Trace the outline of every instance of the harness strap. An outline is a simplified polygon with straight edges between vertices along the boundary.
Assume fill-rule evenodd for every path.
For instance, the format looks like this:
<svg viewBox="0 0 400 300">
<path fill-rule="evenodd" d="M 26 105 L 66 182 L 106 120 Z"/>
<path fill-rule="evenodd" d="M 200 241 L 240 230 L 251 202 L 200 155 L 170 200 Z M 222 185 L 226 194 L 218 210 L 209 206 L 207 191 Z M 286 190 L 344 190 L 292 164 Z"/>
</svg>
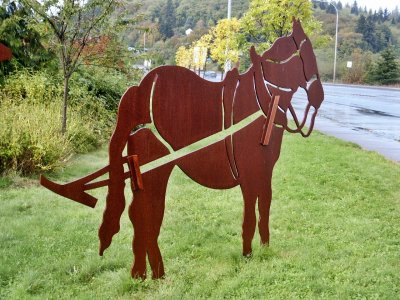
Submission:
<svg viewBox="0 0 400 300">
<path fill-rule="evenodd" d="M 261 139 L 260 143 L 264 146 L 269 145 L 272 133 L 273 126 L 275 122 L 276 112 L 277 112 L 280 96 L 276 95 L 273 99 L 272 107 L 270 106 L 267 117 L 264 127 Z"/>
<path fill-rule="evenodd" d="M 139 160 L 138 155 L 132 155 L 127 157 L 130 174 L 132 190 L 134 191 L 139 190 L 144 190 L 142 175 L 140 171 L 139 164 Z"/>
</svg>

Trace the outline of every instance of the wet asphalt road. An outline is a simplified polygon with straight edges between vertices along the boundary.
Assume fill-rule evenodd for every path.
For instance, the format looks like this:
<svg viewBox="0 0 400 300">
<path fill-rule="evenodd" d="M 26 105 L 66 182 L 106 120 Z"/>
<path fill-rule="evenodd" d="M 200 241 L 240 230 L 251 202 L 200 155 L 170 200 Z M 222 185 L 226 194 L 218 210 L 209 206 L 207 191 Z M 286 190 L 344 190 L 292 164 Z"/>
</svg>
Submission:
<svg viewBox="0 0 400 300">
<path fill-rule="evenodd" d="M 378 88 L 370 87 L 324 84 L 325 99 L 318 113 L 315 128 L 320 131 L 337 137 L 341 139 L 353 142 L 368 150 L 375 151 L 392 160 L 400 161 L 400 89 Z M 300 91 L 293 97 L 293 103 L 296 110 L 300 110 L 304 107 L 306 99 L 306 94 Z"/>
<path fill-rule="evenodd" d="M 359 145 L 366 150 L 375 151 L 389 159 L 395 161 L 400 162 L 400 89 L 373 87 L 350 85 L 340 85 L 324 84 L 325 99 L 320 108 L 316 120 L 315 129 L 332 136 L 355 143 Z M 303 89 L 299 89 L 295 94 L 292 101 L 293 106 L 301 119 L 307 101 L 307 97 Z M 213 78 L 208 77 L 204 78 L 211 81 L 220 81 L 220 74 Z"/>
</svg>

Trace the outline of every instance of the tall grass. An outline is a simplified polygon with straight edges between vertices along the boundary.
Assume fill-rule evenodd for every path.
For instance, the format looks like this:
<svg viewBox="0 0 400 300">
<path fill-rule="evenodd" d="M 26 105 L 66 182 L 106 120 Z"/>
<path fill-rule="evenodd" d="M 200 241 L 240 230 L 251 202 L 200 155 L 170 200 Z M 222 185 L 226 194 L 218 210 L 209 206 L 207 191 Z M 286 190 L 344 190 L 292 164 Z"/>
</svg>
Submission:
<svg viewBox="0 0 400 300">
<path fill-rule="evenodd" d="M 107 111 L 103 102 L 88 92 L 85 86 L 80 86 L 72 82 L 71 89 L 68 114 L 68 128 L 67 135 L 62 135 L 60 130 L 61 124 L 62 86 L 57 78 L 53 78 L 44 72 L 37 72 L 33 73 L 26 70 L 22 70 L 9 76 L 0 90 L 0 173 L 7 171 L 16 171 L 24 174 L 51 169 L 60 164 L 73 152 L 81 153 L 93 150 L 101 144 L 108 137 L 110 129 L 112 112 Z"/>
<path fill-rule="evenodd" d="M 194 183 L 179 170 L 174 170 L 168 186 L 165 217 L 159 241 L 166 268 L 166 278 L 162 280 L 131 280 L 129 272 L 132 261 L 131 245 L 132 228 L 125 211 L 120 232 L 102 258 L 98 257 L 97 229 L 101 220 L 106 190 L 101 188 L 92 193 L 99 198 L 99 204 L 94 210 L 62 198 L 40 187 L 20 188 L 11 187 L 0 189 L 0 298 L 9 299 L 201 299 L 350 299 L 396 299 L 400 293 L 400 165 L 389 161 L 374 153 L 366 152 L 353 145 L 316 133 L 308 139 L 292 135 L 285 135 L 282 153 L 273 176 L 273 198 L 270 223 L 271 237 L 270 247 L 260 247 L 258 236 L 253 243 L 254 252 L 252 258 L 243 258 L 241 254 L 241 225 L 243 204 L 239 188 L 221 191 L 207 189 Z M 106 150 L 98 152 L 77 157 L 69 167 L 51 175 L 59 181 L 68 181 L 107 164 Z"/>
<path fill-rule="evenodd" d="M 43 170 L 50 169 L 56 165 L 61 159 L 67 156 L 72 152 L 72 148 L 66 137 L 62 136 L 59 129 L 60 120 L 59 116 L 60 106 L 56 103 L 50 103 L 47 105 L 40 104 L 34 105 L 27 103 L 22 103 L 18 105 L 8 101 L 3 101 L 0 107 L 0 113 L 2 117 L 0 120 L 0 172 L 6 169 L 20 171 L 24 173 L 28 173 L 37 170 Z"/>
</svg>

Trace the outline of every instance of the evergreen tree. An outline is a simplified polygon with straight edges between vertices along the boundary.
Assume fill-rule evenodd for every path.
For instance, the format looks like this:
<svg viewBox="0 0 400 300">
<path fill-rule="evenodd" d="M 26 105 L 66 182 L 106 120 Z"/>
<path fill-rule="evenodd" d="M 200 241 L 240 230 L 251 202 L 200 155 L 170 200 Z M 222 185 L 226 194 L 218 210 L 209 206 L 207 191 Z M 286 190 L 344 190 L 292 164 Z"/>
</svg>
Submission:
<svg viewBox="0 0 400 300">
<path fill-rule="evenodd" d="M 390 29 L 387 25 L 383 24 L 377 27 L 373 20 L 373 16 L 369 16 L 366 18 L 362 14 L 358 20 L 356 25 L 355 32 L 363 34 L 363 39 L 366 44 L 366 47 L 361 47 L 365 50 L 370 50 L 374 52 L 378 52 L 388 47 L 392 43 L 393 37 L 392 33 Z"/>
<path fill-rule="evenodd" d="M 350 13 L 353 14 L 357 15 L 359 14 L 359 10 L 358 6 L 357 1 L 354 1 L 354 2 L 351 8 Z"/>
<path fill-rule="evenodd" d="M 184 25 L 184 29 L 193 28 L 194 26 L 193 22 L 193 18 L 190 16 L 188 17 L 187 17 Z"/>
<path fill-rule="evenodd" d="M 328 5 L 326 9 L 326 12 L 330 14 L 336 14 L 336 11 L 334 7 L 332 6 L 334 5 Z"/>
<path fill-rule="evenodd" d="M 357 23 L 355 32 L 364 34 L 367 25 L 366 24 L 366 19 L 364 15 L 361 15 L 358 20 Z"/>
<path fill-rule="evenodd" d="M 167 2 L 163 7 L 160 12 L 159 19 L 159 30 L 164 39 L 171 38 L 174 34 L 173 28 L 174 29 L 176 25 L 175 9 L 175 6 L 172 1 L 173 0 L 167 0 Z"/>
<path fill-rule="evenodd" d="M 392 43 L 393 37 L 392 33 L 390 29 L 387 25 L 383 24 L 376 30 L 376 51 L 378 52 L 388 47 Z"/>
<path fill-rule="evenodd" d="M 387 8 L 385 8 L 383 12 L 383 21 L 385 21 L 389 20 L 390 14 Z"/>
<path fill-rule="evenodd" d="M 319 6 L 317 2 L 313 1 L 312 0 L 313 8 L 314 10 L 318 8 Z"/>
<path fill-rule="evenodd" d="M 338 1 L 337 5 L 336 6 L 338 10 L 342 10 L 343 6 L 341 2 L 342 1 Z"/>
<path fill-rule="evenodd" d="M 375 10 L 372 16 L 372 20 L 373 22 L 377 22 L 378 20 L 378 14 L 376 10 Z"/>
<path fill-rule="evenodd" d="M 388 47 L 381 53 L 381 57 L 378 61 L 372 68 L 368 74 L 370 81 L 377 83 L 386 85 L 387 84 L 391 84 L 396 83 L 400 81 L 400 67 L 396 60 L 396 55 L 395 57 L 394 51 L 392 47 Z"/>
<path fill-rule="evenodd" d="M 394 21 L 394 24 L 397 23 L 400 17 L 399 7 L 397 5 L 393 11 L 392 11 L 391 15 Z"/>
<path fill-rule="evenodd" d="M 380 23 L 384 21 L 384 16 L 383 16 L 384 14 L 382 9 L 381 7 L 378 11 L 377 16 L 377 21 Z"/>
<path fill-rule="evenodd" d="M 364 41 L 368 44 L 368 48 L 374 52 L 378 51 L 377 50 L 377 47 L 375 31 L 375 24 L 372 16 L 368 16 L 366 19 L 366 21 L 365 30 L 362 32 Z"/>
</svg>

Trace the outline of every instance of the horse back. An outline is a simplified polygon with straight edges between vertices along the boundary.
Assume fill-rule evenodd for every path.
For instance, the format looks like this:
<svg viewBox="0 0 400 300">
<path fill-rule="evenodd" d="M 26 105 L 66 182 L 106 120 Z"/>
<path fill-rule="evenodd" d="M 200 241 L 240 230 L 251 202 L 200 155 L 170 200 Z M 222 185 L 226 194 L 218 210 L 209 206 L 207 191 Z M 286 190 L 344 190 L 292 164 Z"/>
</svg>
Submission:
<svg viewBox="0 0 400 300">
<path fill-rule="evenodd" d="M 172 66 L 164 66 L 154 70 L 149 75 L 153 80 L 153 85 L 151 98 L 151 102 L 153 121 L 159 133 L 171 146 L 175 151 L 218 132 L 222 130 L 223 124 L 223 107 L 222 102 L 223 82 L 210 82 L 201 78 L 191 71 L 182 67 Z"/>
</svg>

